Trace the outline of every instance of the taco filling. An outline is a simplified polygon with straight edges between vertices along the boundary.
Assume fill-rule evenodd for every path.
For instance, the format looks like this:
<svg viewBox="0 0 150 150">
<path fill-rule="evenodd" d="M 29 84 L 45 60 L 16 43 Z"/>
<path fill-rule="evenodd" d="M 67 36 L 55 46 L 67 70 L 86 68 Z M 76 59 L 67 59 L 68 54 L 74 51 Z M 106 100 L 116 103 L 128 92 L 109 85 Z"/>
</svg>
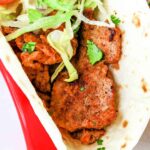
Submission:
<svg viewBox="0 0 150 150">
<path fill-rule="evenodd" d="M 38 0 L 37 3 L 25 5 L 26 4 L 21 3 L 21 10 L 18 14 L 5 20 L 1 23 L 1 30 L 10 44 L 21 63 L 24 70 L 35 88 L 45 107 L 48 112 L 62 133 L 64 139 L 68 137 L 75 139 L 84 144 L 91 144 L 95 142 L 105 134 L 105 127 L 110 126 L 117 116 L 115 82 L 112 74 L 111 73 L 110 66 L 118 63 L 121 56 L 121 44 L 122 46 L 121 32 L 118 26 L 120 21 L 115 14 L 108 16 L 101 1 L 91 0 L 85 0 L 59 1 L 55 0 L 52 2 L 47 0 L 43 1 Z M 104 16 L 99 18 L 98 12 L 100 12 L 100 16 Z M 6 14 L 11 16 L 15 13 Z"/>
</svg>

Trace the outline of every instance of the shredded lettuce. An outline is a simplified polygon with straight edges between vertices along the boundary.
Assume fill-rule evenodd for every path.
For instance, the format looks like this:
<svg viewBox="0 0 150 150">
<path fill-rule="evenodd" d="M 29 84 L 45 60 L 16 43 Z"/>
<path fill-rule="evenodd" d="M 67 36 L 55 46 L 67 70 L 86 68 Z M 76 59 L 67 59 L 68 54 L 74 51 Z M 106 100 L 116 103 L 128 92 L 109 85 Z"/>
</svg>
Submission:
<svg viewBox="0 0 150 150">
<path fill-rule="evenodd" d="M 96 2 L 93 0 L 86 0 L 84 6 L 86 8 L 90 8 L 95 9 L 97 6 Z"/>
<path fill-rule="evenodd" d="M 61 71 L 62 71 L 65 66 L 63 62 L 56 68 L 56 69 L 52 76 L 51 77 L 51 82 L 53 82 Z"/>
<path fill-rule="evenodd" d="M 69 78 L 64 80 L 67 82 L 71 82 L 77 79 L 78 79 L 78 75 L 77 71 L 71 63 L 70 60 L 72 58 L 73 54 L 73 49 L 71 44 L 71 40 L 73 37 L 73 30 L 72 30 L 70 21 L 69 20 L 66 24 L 66 29 L 63 30 L 65 31 L 56 30 L 50 33 L 49 34 L 47 38 L 49 43 L 61 56 L 64 64 L 67 69 L 69 76 Z M 60 65 L 58 69 L 57 67 L 57 72 L 54 73 L 52 80 L 54 80 L 54 76 L 55 78 L 57 73 L 58 74 L 63 68 L 63 64 L 61 64 L 61 67 Z"/>
<path fill-rule="evenodd" d="M 41 5 L 46 5 L 51 8 L 55 10 L 68 11 L 73 10 L 74 5 L 77 0 L 38 0 L 38 4 Z"/>
<path fill-rule="evenodd" d="M 43 1 L 45 0 L 37 0 L 37 8 L 42 9 L 47 9 L 47 4 Z"/>
<path fill-rule="evenodd" d="M 7 9 L 8 8 L 2 7 L 0 7 L 0 23 L 1 23 L 6 20 L 9 20 L 14 19 L 14 16 L 12 11 Z"/>
<path fill-rule="evenodd" d="M 28 9 L 28 16 L 30 23 L 32 23 L 39 19 L 43 17 L 42 13 L 35 9 Z"/>
<path fill-rule="evenodd" d="M 30 9 L 36 9 L 36 6 L 37 0 L 22 0 L 23 7 L 23 11 L 25 14 L 28 10 L 28 9 L 32 8 Z"/>
<path fill-rule="evenodd" d="M 67 21 L 71 19 L 72 15 L 73 14 L 69 12 L 65 13 L 59 12 L 57 14 L 53 16 L 49 16 L 41 18 L 32 24 L 29 25 L 20 29 L 19 29 L 12 33 L 7 36 L 6 37 L 7 40 L 10 41 L 17 38 L 18 37 L 25 33 L 37 30 L 43 28 L 55 28 L 61 25 L 62 23 Z"/>
<path fill-rule="evenodd" d="M 29 25 L 29 19 L 27 14 L 21 14 L 23 15 L 19 15 L 16 19 L 15 21 L 11 20 L 5 21 L 2 22 L 1 25 L 11 27 L 21 28 Z"/>
<path fill-rule="evenodd" d="M 78 79 L 78 75 L 77 71 L 71 63 L 70 61 L 73 56 L 73 49 L 71 43 L 71 39 L 73 39 L 75 33 L 79 31 L 80 25 L 82 21 L 88 24 L 100 26 L 112 27 L 116 26 L 114 24 L 108 15 L 105 9 L 101 0 L 24 0 L 23 2 L 22 0 L 23 6 L 23 10 L 21 15 L 14 21 L 12 20 L 11 16 L 12 12 L 8 9 L 2 11 L 2 14 L 0 8 L 0 20 L 1 22 L 1 18 L 6 18 L 6 14 L 10 19 L 11 21 L 4 22 L 2 23 L 6 26 L 16 27 L 20 28 L 18 29 L 14 32 L 6 36 L 6 39 L 9 41 L 15 39 L 25 33 L 35 31 L 41 29 L 46 30 L 50 28 L 54 29 L 58 27 L 63 23 L 65 23 L 65 27 L 64 31 L 56 30 L 48 34 L 47 38 L 49 43 L 61 56 L 63 61 L 58 67 L 55 71 L 53 75 L 52 74 L 51 82 L 53 82 L 57 76 L 63 69 L 65 66 L 68 72 L 69 78 L 64 81 L 71 82 L 77 79 Z M 103 16 L 96 21 L 95 20 L 91 20 L 84 16 L 83 12 L 85 8 L 91 8 L 93 9 L 98 8 L 101 16 Z M 98 59 L 97 56 L 95 61 L 94 58 L 96 57 L 90 57 L 91 61 L 93 64 L 100 59 L 100 54 L 98 51 L 94 51 L 97 55 L 98 53 Z M 58 12 L 55 15 L 51 16 L 44 16 L 55 10 Z M 72 27 L 70 22 L 72 18 L 76 18 L 74 22 L 72 22 Z M 93 51 L 89 51 L 89 56 L 93 56 Z M 105 22 L 107 19 L 109 23 Z"/>
</svg>

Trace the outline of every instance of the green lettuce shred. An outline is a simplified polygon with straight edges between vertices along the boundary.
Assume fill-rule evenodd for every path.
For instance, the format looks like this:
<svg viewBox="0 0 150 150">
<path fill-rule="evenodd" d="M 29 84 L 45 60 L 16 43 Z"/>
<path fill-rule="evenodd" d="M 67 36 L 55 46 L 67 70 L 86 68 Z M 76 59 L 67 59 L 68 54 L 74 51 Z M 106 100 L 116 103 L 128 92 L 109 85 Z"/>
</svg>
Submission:
<svg viewBox="0 0 150 150">
<path fill-rule="evenodd" d="M 42 6 L 45 5 L 46 5 L 51 8 L 55 10 L 65 11 L 69 11 L 73 9 L 74 5 L 77 0 L 38 0 L 38 4 Z"/>
<path fill-rule="evenodd" d="M 28 16 L 30 23 L 32 23 L 39 19 L 43 17 L 42 13 L 35 9 L 28 9 Z"/>
<path fill-rule="evenodd" d="M 48 41 L 53 48 L 59 53 L 62 58 L 63 62 L 63 64 L 62 63 L 54 74 L 52 80 L 53 81 L 58 74 L 63 68 L 64 67 L 65 66 L 68 72 L 69 76 L 69 78 L 64 80 L 67 82 L 71 82 L 77 79 L 78 79 L 78 75 L 77 71 L 71 63 L 70 60 L 72 58 L 73 54 L 73 49 L 71 45 L 71 40 L 73 37 L 73 29 L 72 31 L 70 20 L 68 24 L 68 21 L 66 24 L 66 28 L 63 32 L 58 30 L 52 31 L 54 32 L 49 33 L 48 38 L 47 36 Z M 63 65 L 64 64 L 64 66 Z"/>
<path fill-rule="evenodd" d="M 72 15 L 72 13 L 70 12 L 65 13 L 59 12 L 56 15 L 52 16 L 48 16 L 41 18 L 32 24 L 29 25 L 20 29 L 19 29 L 12 33 L 7 36 L 6 37 L 7 40 L 10 41 L 17 38 L 18 37 L 25 33 L 37 30 L 43 28 L 55 28 L 61 25 L 62 23 L 67 21 L 71 19 Z"/>
<path fill-rule="evenodd" d="M 90 8 L 95 9 L 97 6 L 96 2 L 93 0 L 86 0 L 84 6 L 86 8 Z"/>
</svg>

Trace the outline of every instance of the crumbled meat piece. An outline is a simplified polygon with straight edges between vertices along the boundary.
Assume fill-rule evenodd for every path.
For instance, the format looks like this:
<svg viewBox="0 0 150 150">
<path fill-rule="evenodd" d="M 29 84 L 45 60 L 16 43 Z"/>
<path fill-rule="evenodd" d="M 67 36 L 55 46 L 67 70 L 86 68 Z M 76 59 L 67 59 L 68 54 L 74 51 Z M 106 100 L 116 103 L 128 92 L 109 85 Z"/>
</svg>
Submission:
<svg viewBox="0 0 150 150">
<path fill-rule="evenodd" d="M 38 92 L 39 97 L 41 98 L 44 106 L 47 110 L 48 112 L 50 105 L 50 95 L 49 95 L 45 93 Z"/>
<path fill-rule="evenodd" d="M 37 68 L 41 67 L 41 64 L 49 65 L 50 64 L 54 64 L 59 61 L 60 57 L 56 58 L 58 57 L 51 57 L 45 56 L 43 52 L 40 51 L 36 51 L 30 54 L 27 52 L 21 54 L 22 62 L 22 63 L 24 66 L 28 66 L 32 68 Z"/>
<path fill-rule="evenodd" d="M 72 137 L 81 141 L 81 143 L 86 144 L 91 144 L 98 140 L 99 139 L 101 139 L 99 138 L 105 134 L 105 131 L 103 130 L 97 130 L 89 129 L 91 130 L 84 129 L 82 130 L 81 130 L 71 133 L 71 135 Z"/>
<path fill-rule="evenodd" d="M 1 28 L 4 35 L 7 35 L 15 31 L 16 29 L 17 28 L 10 27 L 6 27 L 2 26 Z"/>
<path fill-rule="evenodd" d="M 38 91 L 45 93 L 46 92 L 50 92 L 50 77 L 48 69 L 48 66 L 39 64 L 42 66 L 38 68 L 34 68 L 34 69 L 30 67 L 27 67 L 23 66 L 23 67 L 30 80 Z"/>
<path fill-rule="evenodd" d="M 51 101 L 50 100 L 50 96 L 49 95 L 44 93 L 38 92 L 39 97 L 43 100 L 47 102 Z"/>
<path fill-rule="evenodd" d="M 57 64 L 55 63 L 60 63 L 62 60 L 60 56 L 55 50 L 55 49 L 50 46 L 48 42 L 46 37 L 47 33 L 48 32 L 44 33 L 44 32 L 40 35 L 36 35 L 33 33 L 26 33 L 23 35 L 19 37 L 15 40 L 16 42 L 16 44 L 21 51 L 22 49 L 22 48 L 25 43 L 32 42 L 36 42 L 36 44 L 35 51 L 30 54 L 27 55 L 26 53 L 24 54 L 25 53 L 21 54 L 28 57 L 25 58 L 27 58 L 23 63 L 25 66 L 29 65 L 29 63 L 34 64 L 31 62 L 39 62 L 43 64 L 50 65 Z M 71 41 L 73 48 L 74 52 L 74 56 L 75 55 L 78 44 L 77 39 L 73 38 Z M 26 63 L 28 64 L 25 64 Z"/>
</svg>

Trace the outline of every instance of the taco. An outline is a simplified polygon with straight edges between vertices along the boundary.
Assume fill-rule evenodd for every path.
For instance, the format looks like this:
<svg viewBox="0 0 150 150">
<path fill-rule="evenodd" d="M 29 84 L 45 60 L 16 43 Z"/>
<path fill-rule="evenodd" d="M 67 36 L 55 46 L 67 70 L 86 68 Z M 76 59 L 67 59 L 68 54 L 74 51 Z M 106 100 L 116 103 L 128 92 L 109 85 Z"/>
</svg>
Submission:
<svg viewBox="0 0 150 150">
<path fill-rule="evenodd" d="M 104 0 L 106 1 L 94 0 L 36 0 L 34 1 L 18 1 L 10 5 L 1 6 L 1 10 L 0 23 L 1 27 L 0 38 L 0 53 L 1 59 L 8 71 L 27 97 L 35 113 L 58 149 L 63 150 L 67 149 L 72 150 L 131 150 L 136 144 L 140 138 L 150 118 L 150 72 L 148 68 L 150 64 L 150 48 L 149 44 L 150 36 L 150 12 L 146 1 L 140 0 L 135 1 L 123 0 Z"/>
</svg>

